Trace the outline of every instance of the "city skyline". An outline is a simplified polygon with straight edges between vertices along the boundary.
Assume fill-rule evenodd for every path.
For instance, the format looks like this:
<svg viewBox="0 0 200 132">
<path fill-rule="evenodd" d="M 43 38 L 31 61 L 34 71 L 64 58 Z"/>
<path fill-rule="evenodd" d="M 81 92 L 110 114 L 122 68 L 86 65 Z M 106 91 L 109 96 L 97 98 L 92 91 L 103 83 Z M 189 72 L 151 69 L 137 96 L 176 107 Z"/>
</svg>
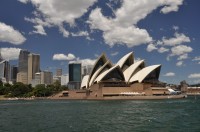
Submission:
<svg viewBox="0 0 200 132">
<path fill-rule="evenodd" d="M 88 64 L 90 65 L 94 63 L 98 56 L 105 52 L 114 64 L 123 56 L 127 53 L 133 51 L 135 56 L 135 60 L 146 60 L 147 65 L 158 64 L 162 65 L 159 81 L 178 84 L 181 80 L 186 80 L 189 84 L 200 83 L 200 54 L 199 50 L 200 36 L 200 30 L 198 26 L 200 19 L 198 16 L 200 1 L 179 0 L 175 1 L 171 0 L 166 1 L 160 0 L 110 0 L 102 1 L 98 0 L 78 1 L 59 0 L 57 3 L 53 0 L 46 1 L 26 0 L 10 1 L 2 0 L 0 6 L 0 42 L 1 54 L 4 59 L 10 60 L 11 64 L 17 65 L 20 49 L 26 49 L 29 51 L 40 55 L 40 67 L 42 71 L 48 69 L 55 72 L 55 69 L 62 68 L 64 74 L 68 73 L 68 62 L 82 62 L 83 66 Z"/>
</svg>

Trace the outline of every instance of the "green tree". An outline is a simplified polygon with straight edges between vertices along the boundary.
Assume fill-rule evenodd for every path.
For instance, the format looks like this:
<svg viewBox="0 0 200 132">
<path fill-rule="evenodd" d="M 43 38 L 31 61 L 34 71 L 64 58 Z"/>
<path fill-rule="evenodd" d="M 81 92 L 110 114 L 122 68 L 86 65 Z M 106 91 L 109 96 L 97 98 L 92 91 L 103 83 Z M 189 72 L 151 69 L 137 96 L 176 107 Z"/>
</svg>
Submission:
<svg viewBox="0 0 200 132">
<path fill-rule="evenodd" d="M 0 87 L 3 86 L 3 83 L 1 79 L 0 82 Z"/>
<path fill-rule="evenodd" d="M 5 83 L 3 87 L 4 87 L 4 94 L 7 95 L 11 93 L 12 91 L 11 85 L 12 87 L 12 85 L 8 83 Z"/>
<path fill-rule="evenodd" d="M 66 90 L 68 90 L 68 87 L 66 85 L 62 85 L 61 87 L 61 91 Z"/>
<path fill-rule="evenodd" d="M 0 86 L 0 95 L 4 95 L 5 94 L 5 90 L 4 86 Z"/>
<path fill-rule="evenodd" d="M 36 85 L 33 91 L 34 96 L 39 97 L 44 97 L 49 96 L 53 93 L 52 92 L 49 88 L 46 88 L 44 84 L 40 84 Z"/>
<path fill-rule="evenodd" d="M 54 85 L 54 90 L 55 92 L 60 91 L 62 90 L 60 89 L 61 87 L 60 81 L 56 80 L 53 85 Z"/>
<path fill-rule="evenodd" d="M 2 80 L 0 80 L 0 95 L 3 95 L 5 90 L 3 84 Z"/>
<path fill-rule="evenodd" d="M 12 96 L 17 97 L 24 97 L 24 95 L 32 91 L 32 88 L 27 85 L 24 84 L 20 82 L 18 82 L 14 84 L 13 85 L 11 89 L 11 92 Z"/>
</svg>

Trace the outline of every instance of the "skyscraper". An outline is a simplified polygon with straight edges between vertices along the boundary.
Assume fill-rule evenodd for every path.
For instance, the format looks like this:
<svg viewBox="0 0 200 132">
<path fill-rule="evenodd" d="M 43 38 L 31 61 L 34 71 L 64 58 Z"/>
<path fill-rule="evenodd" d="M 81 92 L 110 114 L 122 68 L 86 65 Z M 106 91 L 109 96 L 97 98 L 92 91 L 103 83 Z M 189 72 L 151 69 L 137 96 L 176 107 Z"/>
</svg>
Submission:
<svg viewBox="0 0 200 132">
<path fill-rule="evenodd" d="M 82 77 L 86 75 L 90 75 L 91 71 L 92 71 L 93 65 L 85 65 L 87 66 L 82 66 Z"/>
<path fill-rule="evenodd" d="M 0 49 L 0 62 L 4 60 L 3 59 L 1 53 L 1 47 Z"/>
<path fill-rule="evenodd" d="M 0 78 L 3 82 L 7 82 L 7 84 L 10 80 L 10 65 L 8 61 L 4 60 L 0 62 Z"/>
<path fill-rule="evenodd" d="M 17 78 L 17 82 L 21 82 L 25 84 L 28 84 L 28 56 L 30 52 L 26 50 L 21 50 L 19 56 L 18 69 Z"/>
<path fill-rule="evenodd" d="M 21 50 L 19 56 L 18 70 L 20 72 L 28 72 L 28 56 L 30 52 L 26 50 Z"/>
<path fill-rule="evenodd" d="M 11 66 L 11 80 L 14 84 L 15 83 L 17 78 L 18 68 L 17 66 Z"/>
<path fill-rule="evenodd" d="M 53 73 L 48 71 L 44 71 L 42 72 L 41 73 L 41 84 L 52 84 L 53 82 Z"/>
<path fill-rule="evenodd" d="M 81 80 L 81 64 L 79 63 L 73 63 L 69 64 L 69 81 L 76 82 L 80 82 Z"/>
<path fill-rule="evenodd" d="M 62 74 L 62 70 L 63 69 L 59 68 L 57 69 L 56 70 L 56 76 L 61 76 Z"/>
<path fill-rule="evenodd" d="M 35 77 L 35 73 L 39 72 L 40 70 L 40 55 L 36 54 L 32 54 L 32 53 L 28 55 L 28 84 L 31 84 L 32 79 L 36 78 Z"/>
<path fill-rule="evenodd" d="M 27 72 L 20 72 L 18 73 L 17 74 L 17 82 L 21 82 L 25 84 L 28 84 L 28 80 L 27 75 L 28 77 Z"/>
<path fill-rule="evenodd" d="M 66 75 L 62 75 L 61 78 L 61 85 L 67 85 L 69 81 L 69 75 L 68 74 Z"/>
<path fill-rule="evenodd" d="M 69 81 L 68 85 L 69 89 L 79 89 L 80 88 L 81 78 L 82 80 L 81 73 L 81 63 L 72 63 L 70 64 L 69 65 Z"/>
</svg>

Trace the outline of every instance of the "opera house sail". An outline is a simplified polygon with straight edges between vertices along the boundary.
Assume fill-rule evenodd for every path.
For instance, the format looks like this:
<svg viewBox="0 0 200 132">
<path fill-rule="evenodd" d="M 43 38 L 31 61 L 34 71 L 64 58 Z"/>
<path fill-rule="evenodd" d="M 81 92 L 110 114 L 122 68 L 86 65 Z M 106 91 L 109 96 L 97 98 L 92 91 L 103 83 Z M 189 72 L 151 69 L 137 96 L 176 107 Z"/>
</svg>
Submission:
<svg viewBox="0 0 200 132">
<path fill-rule="evenodd" d="M 149 88 L 146 86 L 151 86 L 153 83 L 158 82 L 159 75 L 161 67 L 161 65 L 158 65 L 146 66 L 144 60 L 140 60 L 136 62 L 134 62 L 134 56 L 133 52 L 130 52 L 122 57 L 114 66 L 110 60 L 108 60 L 108 59 L 104 53 L 97 59 L 94 65 L 90 75 L 87 75 L 83 77 L 81 85 L 81 89 L 102 89 L 103 91 L 107 91 L 105 90 L 111 88 L 117 88 L 118 86 L 118 91 L 124 91 L 125 89 L 129 91 L 133 91 L 137 89 L 143 90 Z M 111 91 L 114 92 L 115 90 Z"/>
</svg>

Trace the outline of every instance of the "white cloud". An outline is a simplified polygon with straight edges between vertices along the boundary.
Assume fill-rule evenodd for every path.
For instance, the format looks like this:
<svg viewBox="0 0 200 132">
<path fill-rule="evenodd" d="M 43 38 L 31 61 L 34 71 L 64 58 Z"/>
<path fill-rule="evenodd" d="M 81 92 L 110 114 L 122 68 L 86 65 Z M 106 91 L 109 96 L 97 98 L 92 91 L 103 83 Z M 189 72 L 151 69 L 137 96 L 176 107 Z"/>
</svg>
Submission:
<svg viewBox="0 0 200 132">
<path fill-rule="evenodd" d="M 180 55 L 177 60 L 183 60 L 188 58 L 188 54 L 182 54 L 184 55 Z"/>
<path fill-rule="evenodd" d="M 62 54 L 54 54 L 53 56 L 53 60 L 66 60 L 70 61 L 75 59 L 76 58 L 75 55 L 74 55 L 70 53 L 68 55 Z"/>
<path fill-rule="evenodd" d="M 3 58 L 3 59 L 8 60 L 17 60 L 19 56 L 20 50 L 22 49 L 18 48 L 1 48 L 0 52 L 1 50 L 1 54 Z"/>
<path fill-rule="evenodd" d="M 192 74 L 191 74 L 187 77 L 190 78 L 200 78 L 200 73 L 194 73 Z"/>
<path fill-rule="evenodd" d="M 97 59 L 100 55 L 98 54 L 94 54 L 94 55 Z"/>
<path fill-rule="evenodd" d="M 20 2 L 25 3 L 30 2 L 33 4 L 36 9 L 36 11 L 34 11 L 35 18 L 25 18 L 25 20 L 29 21 L 37 25 L 39 25 L 43 27 L 50 27 L 54 26 L 58 27 L 60 32 L 64 34 L 63 35 L 64 37 L 68 37 L 68 31 L 66 30 L 62 30 L 65 29 L 62 25 L 67 23 L 71 25 L 69 26 L 75 25 L 75 19 L 76 19 L 80 17 L 85 13 L 87 12 L 89 7 L 93 5 L 97 0 L 74 0 L 76 1 L 70 0 L 19 0 Z"/>
<path fill-rule="evenodd" d="M 179 46 L 172 47 L 171 50 L 172 54 L 169 56 L 176 56 L 177 54 L 177 56 L 192 52 L 194 50 L 190 47 L 185 45 L 177 45 Z"/>
<path fill-rule="evenodd" d="M 161 53 L 168 52 L 169 50 L 169 49 L 162 47 L 158 49 L 158 52 Z"/>
<path fill-rule="evenodd" d="M 20 32 L 16 30 L 11 26 L 7 25 L 4 23 L 0 22 L 0 42 L 7 42 L 12 44 L 19 45 L 25 42 L 26 40 L 26 39 Z"/>
<path fill-rule="evenodd" d="M 43 35 L 47 35 L 47 34 L 44 29 L 42 25 L 36 25 L 33 27 L 37 30 L 32 31 L 31 33 Z"/>
<path fill-rule="evenodd" d="M 63 37 L 66 37 L 66 39 L 69 35 L 69 33 L 63 26 L 59 26 L 59 32 L 63 34 Z"/>
<path fill-rule="evenodd" d="M 146 50 L 149 52 L 154 51 L 152 50 L 157 50 L 157 48 L 154 44 L 150 44 L 148 45 Z"/>
<path fill-rule="evenodd" d="M 200 56 L 196 56 L 193 60 L 192 58 L 192 61 L 200 61 Z"/>
<path fill-rule="evenodd" d="M 70 53 L 68 55 L 62 54 L 54 54 L 53 59 L 54 60 L 66 60 L 70 62 L 68 63 L 81 63 L 83 67 L 84 66 L 89 65 L 94 65 L 94 64 L 96 60 L 97 59 L 88 59 L 90 58 L 82 59 L 78 58 L 80 57 L 74 57 L 76 56 Z"/>
<path fill-rule="evenodd" d="M 173 46 L 181 44 L 186 42 L 190 42 L 190 38 L 186 36 L 182 33 L 180 34 L 176 32 L 174 35 L 176 37 L 172 38 L 166 39 L 164 36 L 162 40 L 164 45 L 169 46 Z"/>
<path fill-rule="evenodd" d="M 183 0 L 163 0 L 163 2 L 165 2 L 169 5 L 164 6 L 161 10 L 161 12 L 165 14 L 173 11 L 178 11 L 179 7 L 177 7 L 183 4 Z"/>
<path fill-rule="evenodd" d="M 111 47 L 115 45 L 116 44 L 124 45 L 124 44 L 128 47 L 132 47 L 137 46 L 141 44 L 147 43 L 153 40 L 151 39 L 153 38 L 151 38 L 146 30 L 137 28 L 133 26 L 131 27 L 126 27 L 128 28 L 120 27 L 116 27 L 113 29 L 107 32 L 104 32 L 103 36 L 105 40 L 105 42 L 111 46 Z"/>
<path fill-rule="evenodd" d="M 170 76 L 175 76 L 175 73 L 171 72 L 169 72 L 165 74 L 162 76 L 172 77 Z"/>
<path fill-rule="evenodd" d="M 179 27 L 174 25 L 172 28 L 176 31 L 179 30 Z"/>
<path fill-rule="evenodd" d="M 197 63 L 200 64 L 200 62 Z"/>
<path fill-rule="evenodd" d="M 36 16 L 38 16 L 35 18 L 31 18 L 25 17 L 24 20 L 28 22 L 35 23 L 33 24 L 41 25 L 47 27 L 51 27 L 52 25 L 51 24 L 47 22 L 42 20 L 41 18 L 36 18 L 39 17 L 41 15 L 37 13 L 39 12 L 35 11 L 34 14 Z"/>
<path fill-rule="evenodd" d="M 76 37 L 77 36 L 89 36 L 89 33 L 86 31 L 82 31 L 75 33 L 71 33 L 71 35 Z"/>
<path fill-rule="evenodd" d="M 134 58 L 134 62 L 139 62 L 137 61 L 143 60 L 141 58 L 137 57 L 138 58 Z"/>
<path fill-rule="evenodd" d="M 156 44 L 159 45 L 163 45 L 163 41 L 158 40 Z"/>
<path fill-rule="evenodd" d="M 173 0 L 141 0 L 124 0 L 121 7 L 113 12 L 115 18 L 109 18 L 105 16 L 101 13 L 101 9 L 99 8 L 94 9 L 90 14 L 88 23 L 90 24 L 90 28 L 93 29 L 97 29 L 103 31 L 103 37 L 107 45 L 113 46 L 116 44 L 125 45 L 128 47 L 138 46 L 139 45 L 148 43 L 152 41 L 152 37 L 149 34 L 146 29 L 141 29 L 136 26 L 139 21 L 143 19 L 154 10 L 159 7 L 163 6 L 165 7 L 161 8 L 161 12 L 166 13 L 173 11 L 177 11 L 179 6 L 181 5 L 183 0 L 178 0 L 178 2 L 174 2 Z"/>
<path fill-rule="evenodd" d="M 24 3 L 24 4 L 28 3 L 29 0 L 17 0 L 20 2 Z"/>
<path fill-rule="evenodd" d="M 176 64 L 176 66 L 181 67 L 179 66 L 183 66 L 183 61 L 178 61 Z"/>
<path fill-rule="evenodd" d="M 83 65 L 81 66 L 93 65 L 94 65 L 94 64 L 96 60 L 97 59 L 88 59 L 90 58 L 85 59 L 81 59 L 77 58 L 76 60 L 68 62 L 71 63 L 81 63 Z"/>
<path fill-rule="evenodd" d="M 103 31 L 103 37 L 105 41 L 108 45 L 113 46 L 116 44 L 126 45 L 128 47 L 138 46 L 139 45 L 148 43 L 152 41 L 152 38 L 147 31 L 148 30 L 138 28 L 137 23 L 146 17 L 146 16 L 159 7 L 161 7 L 161 13 L 168 13 L 172 11 L 178 11 L 179 6 L 182 5 L 182 0 L 141 0 L 143 1 L 137 0 L 123 0 L 121 7 L 112 11 L 115 18 L 110 18 L 106 17 L 101 13 L 101 9 L 99 8 L 94 9 L 89 16 L 88 22 L 91 29 L 97 29 Z M 64 37 L 68 37 L 70 33 L 69 34 L 69 29 L 65 29 L 64 25 L 69 24 L 71 28 L 72 26 L 76 26 L 75 20 L 79 18 L 88 11 L 89 7 L 93 5 L 97 0 L 74 0 L 76 1 L 68 0 L 45 0 L 47 1 L 39 0 L 17 0 L 25 4 L 29 2 L 33 4 L 35 8 L 33 12 L 34 18 L 29 18 L 25 17 L 25 20 L 34 23 L 36 30 L 33 32 L 43 35 L 45 34 L 45 27 L 58 27 L 60 32 L 62 33 Z M 73 34 L 71 36 L 81 36 L 79 35 Z M 90 40 L 89 36 L 85 37 Z M 82 34 L 82 36 L 86 36 L 86 34 Z"/>
<path fill-rule="evenodd" d="M 115 56 L 119 54 L 119 52 L 115 52 L 111 53 L 111 56 Z"/>
</svg>

